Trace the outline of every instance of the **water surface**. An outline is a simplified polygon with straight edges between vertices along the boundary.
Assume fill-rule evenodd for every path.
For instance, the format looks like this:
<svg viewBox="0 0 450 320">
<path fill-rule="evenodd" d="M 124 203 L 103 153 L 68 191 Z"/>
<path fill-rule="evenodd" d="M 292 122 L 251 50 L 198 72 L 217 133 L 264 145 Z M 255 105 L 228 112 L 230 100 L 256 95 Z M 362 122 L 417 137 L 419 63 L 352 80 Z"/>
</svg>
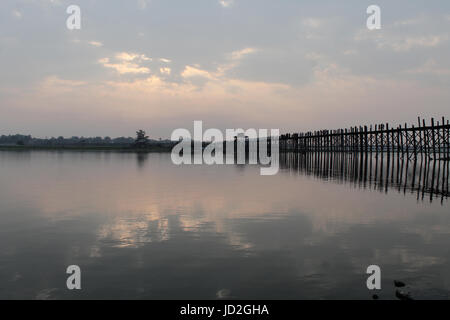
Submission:
<svg viewBox="0 0 450 320">
<path fill-rule="evenodd" d="M 259 167 L 254 165 L 194 166 L 176 166 L 171 163 L 170 154 L 146 154 L 103 152 L 16 152 L 0 151 L 0 299 L 75 299 L 79 298 L 148 299 L 370 299 L 372 294 L 366 287 L 366 267 L 375 263 L 382 269 L 382 290 L 376 293 L 383 299 L 395 299 L 393 279 L 405 281 L 413 297 L 420 299 L 447 299 L 450 295 L 450 212 L 448 202 L 448 164 L 402 161 L 353 156 L 283 156 L 280 174 L 273 176 L 259 176 Z M 74 263 L 82 269 L 82 291 L 66 290 L 66 268 Z"/>
</svg>

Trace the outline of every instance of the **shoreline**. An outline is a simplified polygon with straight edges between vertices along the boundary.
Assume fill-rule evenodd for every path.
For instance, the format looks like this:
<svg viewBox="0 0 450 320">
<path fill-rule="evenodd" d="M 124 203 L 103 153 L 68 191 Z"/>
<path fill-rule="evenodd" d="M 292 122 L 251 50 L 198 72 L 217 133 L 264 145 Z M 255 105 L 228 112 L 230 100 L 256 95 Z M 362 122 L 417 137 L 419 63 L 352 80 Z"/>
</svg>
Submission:
<svg viewBox="0 0 450 320">
<path fill-rule="evenodd" d="M 56 146 L 17 146 L 0 146 L 0 151 L 109 151 L 132 152 L 171 152 L 173 146 L 168 146 L 154 145 L 146 147 L 120 146 Z"/>
</svg>

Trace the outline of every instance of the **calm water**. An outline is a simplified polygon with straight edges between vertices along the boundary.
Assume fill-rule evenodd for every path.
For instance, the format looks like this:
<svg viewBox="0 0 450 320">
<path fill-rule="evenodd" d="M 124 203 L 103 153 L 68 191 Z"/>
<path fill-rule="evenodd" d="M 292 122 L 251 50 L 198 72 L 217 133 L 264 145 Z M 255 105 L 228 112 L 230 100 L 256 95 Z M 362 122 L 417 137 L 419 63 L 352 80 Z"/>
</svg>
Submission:
<svg viewBox="0 0 450 320">
<path fill-rule="evenodd" d="M 382 290 L 377 294 L 383 299 L 395 299 L 393 279 L 406 281 L 413 297 L 447 299 L 450 295 L 450 211 L 445 189 L 445 166 L 430 170 L 431 163 L 414 167 L 412 162 L 377 163 L 375 159 L 311 157 L 288 157 L 282 159 L 282 168 L 277 176 L 260 176 L 258 166 L 173 166 L 169 154 L 149 154 L 85 152 L 0 152 L 0 298 L 13 299 L 133 298 L 156 299 L 238 298 L 245 299 L 370 299 L 372 294 L 366 287 L 366 267 L 375 263 L 382 269 Z M 66 290 L 66 267 L 74 263 L 82 268 L 82 291 Z"/>
</svg>

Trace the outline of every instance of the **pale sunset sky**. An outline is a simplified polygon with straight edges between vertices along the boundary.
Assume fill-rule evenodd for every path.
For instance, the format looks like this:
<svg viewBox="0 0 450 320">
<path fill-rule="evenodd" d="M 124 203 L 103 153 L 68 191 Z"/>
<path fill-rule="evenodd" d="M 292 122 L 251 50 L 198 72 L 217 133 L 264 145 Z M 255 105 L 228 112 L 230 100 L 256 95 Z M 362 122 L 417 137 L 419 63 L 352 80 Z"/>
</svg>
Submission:
<svg viewBox="0 0 450 320">
<path fill-rule="evenodd" d="M 137 129 L 147 130 L 152 138 L 167 138 L 175 128 L 192 129 L 194 120 L 203 120 L 205 128 L 276 128 L 283 132 L 299 132 L 314 129 L 330 129 L 389 122 L 393 125 L 406 122 L 415 124 L 417 116 L 432 117 L 450 116 L 450 0 L 388 0 L 305 1 L 294 0 L 51 0 L 1 0 L 0 5 L 0 134 L 30 134 L 37 137 L 54 136 L 133 136 Z M 367 30 L 367 7 L 373 3 L 381 7 L 381 30 Z M 81 30 L 69 30 L 66 26 L 68 5 L 78 5 L 81 9 Z"/>
</svg>

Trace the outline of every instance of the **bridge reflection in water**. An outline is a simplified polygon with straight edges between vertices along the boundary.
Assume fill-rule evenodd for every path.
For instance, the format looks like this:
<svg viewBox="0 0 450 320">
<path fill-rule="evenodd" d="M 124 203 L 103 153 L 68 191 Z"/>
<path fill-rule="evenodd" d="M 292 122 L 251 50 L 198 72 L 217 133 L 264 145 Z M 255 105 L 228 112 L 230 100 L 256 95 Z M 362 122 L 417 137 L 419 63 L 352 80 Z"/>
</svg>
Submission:
<svg viewBox="0 0 450 320">
<path fill-rule="evenodd" d="M 410 159 L 400 153 L 374 154 L 357 152 L 353 153 L 337 152 L 310 152 L 304 153 L 286 152 L 280 154 L 280 169 L 312 176 L 322 179 L 335 181 L 339 183 L 348 183 L 360 188 L 366 188 L 386 192 L 394 190 L 405 194 L 410 193 L 416 194 L 418 200 L 427 200 L 432 201 L 438 199 L 443 203 L 449 197 L 449 161 L 431 160 L 427 157 Z"/>
</svg>

